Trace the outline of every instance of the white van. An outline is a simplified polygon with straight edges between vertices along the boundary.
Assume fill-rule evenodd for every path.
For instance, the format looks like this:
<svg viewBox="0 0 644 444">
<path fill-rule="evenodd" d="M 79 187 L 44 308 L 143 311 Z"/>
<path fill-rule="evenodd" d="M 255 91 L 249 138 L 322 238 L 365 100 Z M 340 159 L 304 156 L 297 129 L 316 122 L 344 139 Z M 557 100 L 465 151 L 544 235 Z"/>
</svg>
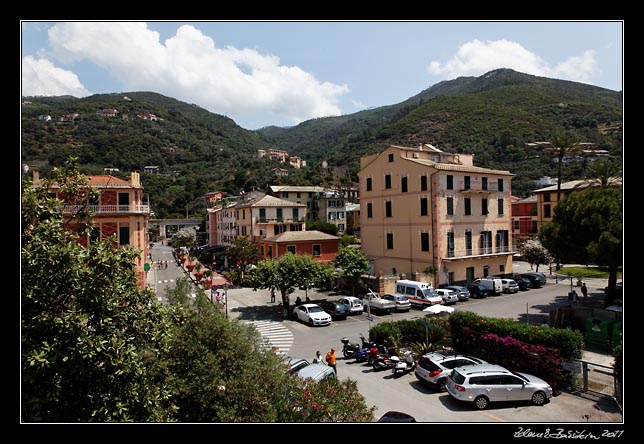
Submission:
<svg viewBox="0 0 644 444">
<path fill-rule="evenodd" d="M 397 294 L 406 296 L 412 305 L 413 306 L 423 309 L 432 305 L 443 304 L 443 299 L 434 289 L 429 283 L 409 280 L 398 280 L 396 283 L 396 292 Z"/>
<path fill-rule="evenodd" d="M 481 278 L 476 280 L 472 283 L 476 285 L 481 285 L 488 289 L 491 294 L 498 295 L 503 292 L 503 284 L 501 279 L 495 278 Z"/>
</svg>

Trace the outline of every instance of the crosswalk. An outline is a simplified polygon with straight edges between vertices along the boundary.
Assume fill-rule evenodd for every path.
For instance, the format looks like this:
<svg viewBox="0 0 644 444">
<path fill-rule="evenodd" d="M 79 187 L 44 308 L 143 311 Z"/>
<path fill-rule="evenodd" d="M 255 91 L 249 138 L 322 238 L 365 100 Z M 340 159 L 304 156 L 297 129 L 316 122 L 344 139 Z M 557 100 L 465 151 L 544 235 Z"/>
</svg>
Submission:
<svg viewBox="0 0 644 444">
<path fill-rule="evenodd" d="M 281 324 L 281 323 L 273 321 L 249 321 L 248 323 L 254 326 L 257 331 L 261 334 L 264 339 L 268 340 L 270 346 L 276 348 L 276 353 L 281 356 L 286 356 L 294 341 L 293 333 Z"/>
</svg>

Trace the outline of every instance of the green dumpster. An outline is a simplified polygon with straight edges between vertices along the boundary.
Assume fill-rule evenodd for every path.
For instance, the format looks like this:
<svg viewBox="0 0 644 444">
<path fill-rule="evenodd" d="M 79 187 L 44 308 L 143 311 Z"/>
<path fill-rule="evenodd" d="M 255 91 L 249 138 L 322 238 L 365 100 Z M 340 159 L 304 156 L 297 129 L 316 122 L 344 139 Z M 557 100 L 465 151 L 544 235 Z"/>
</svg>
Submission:
<svg viewBox="0 0 644 444">
<path fill-rule="evenodd" d="M 615 322 L 613 323 L 612 334 L 612 339 L 611 337 L 613 347 L 620 345 L 621 345 L 622 341 L 622 323 L 620 322 Z"/>
<path fill-rule="evenodd" d="M 612 327 L 613 321 L 590 317 L 592 318 L 587 318 L 585 340 L 588 345 L 592 345 L 604 348 L 604 347 L 609 348 L 612 334 Z"/>
</svg>

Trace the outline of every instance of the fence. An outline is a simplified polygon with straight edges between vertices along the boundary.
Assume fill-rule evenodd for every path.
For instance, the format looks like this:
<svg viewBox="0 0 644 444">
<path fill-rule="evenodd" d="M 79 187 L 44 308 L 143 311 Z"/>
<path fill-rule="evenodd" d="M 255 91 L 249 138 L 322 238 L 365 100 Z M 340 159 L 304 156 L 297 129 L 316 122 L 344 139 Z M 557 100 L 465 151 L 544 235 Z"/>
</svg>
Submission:
<svg viewBox="0 0 644 444">
<path fill-rule="evenodd" d="M 614 398 L 622 406 L 622 391 L 620 382 L 616 375 L 613 367 L 598 364 L 581 360 L 572 360 L 574 361 L 564 363 L 564 370 L 568 376 L 567 380 L 570 387 L 575 389 L 607 396 Z"/>
</svg>

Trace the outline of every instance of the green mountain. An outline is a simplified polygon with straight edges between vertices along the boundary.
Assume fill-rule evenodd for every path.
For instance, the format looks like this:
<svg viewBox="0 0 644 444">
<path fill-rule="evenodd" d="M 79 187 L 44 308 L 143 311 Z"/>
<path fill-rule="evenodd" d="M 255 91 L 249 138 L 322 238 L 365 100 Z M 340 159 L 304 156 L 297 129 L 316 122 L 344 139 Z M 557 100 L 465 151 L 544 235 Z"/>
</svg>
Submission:
<svg viewBox="0 0 644 444">
<path fill-rule="evenodd" d="M 204 193 L 217 190 L 235 194 L 242 190 L 263 189 L 272 184 L 327 184 L 357 180 L 360 156 L 380 151 L 389 144 L 414 146 L 427 142 L 445 151 L 475 153 L 475 165 L 509 170 L 516 175 L 513 181 L 513 195 L 528 196 L 534 187 L 534 180 L 544 175 L 556 177 L 556 166 L 550 157 L 530 147 L 525 143 L 548 140 L 558 130 L 573 131 L 581 142 L 593 142 L 620 161 L 622 157 L 622 93 L 589 85 L 528 75 L 507 69 L 498 69 L 479 77 L 463 77 L 439 83 L 400 103 L 336 117 L 312 119 L 290 128 L 268 127 L 255 131 L 244 130 L 229 118 L 212 113 L 198 106 L 150 92 L 133 92 L 95 95 L 79 99 L 69 96 L 24 98 L 22 109 L 22 162 L 37 164 L 44 177 L 50 168 L 61 164 L 70 156 L 77 156 L 85 173 L 100 174 L 106 168 L 117 168 L 124 177 L 131 171 L 139 171 L 157 217 L 177 217 L 205 213 Z M 271 169 L 280 165 L 257 157 L 257 149 L 283 149 L 306 160 L 309 167 L 298 170 L 291 169 L 288 177 L 271 175 Z M 586 161 L 568 163 L 563 173 L 566 180 L 584 177 Z M 335 172 L 335 176 L 321 176 L 319 166 L 324 159 Z M 98 112 L 104 109 L 117 109 L 116 117 L 100 116 Z M 144 166 L 158 166 L 159 175 L 144 173 Z"/>
<path fill-rule="evenodd" d="M 533 76 L 506 69 L 497 69 L 479 77 L 462 77 L 454 80 L 441 82 L 401 103 L 344 116 L 314 119 L 286 129 L 265 128 L 260 131 L 266 141 L 277 148 L 288 150 L 306 159 L 325 160 L 332 166 L 347 166 L 353 175 L 359 170 L 359 157 L 381 150 L 389 144 L 413 146 L 428 142 L 445 151 L 474 153 L 476 165 L 509 170 L 518 175 L 513 181 L 513 192 L 518 195 L 528 195 L 534 187 L 533 181 L 544 175 L 556 176 L 551 157 L 526 146 L 528 142 L 548 140 L 557 130 L 573 131 L 582 142 L 593 142 L 621 161 L 622 145 L 621 127 L 622 115 L 622 93 L 580 83 Z M 580 161 L 566 169 L 567 179 L 582 177 L 586 165 Z"/>
</svg>

